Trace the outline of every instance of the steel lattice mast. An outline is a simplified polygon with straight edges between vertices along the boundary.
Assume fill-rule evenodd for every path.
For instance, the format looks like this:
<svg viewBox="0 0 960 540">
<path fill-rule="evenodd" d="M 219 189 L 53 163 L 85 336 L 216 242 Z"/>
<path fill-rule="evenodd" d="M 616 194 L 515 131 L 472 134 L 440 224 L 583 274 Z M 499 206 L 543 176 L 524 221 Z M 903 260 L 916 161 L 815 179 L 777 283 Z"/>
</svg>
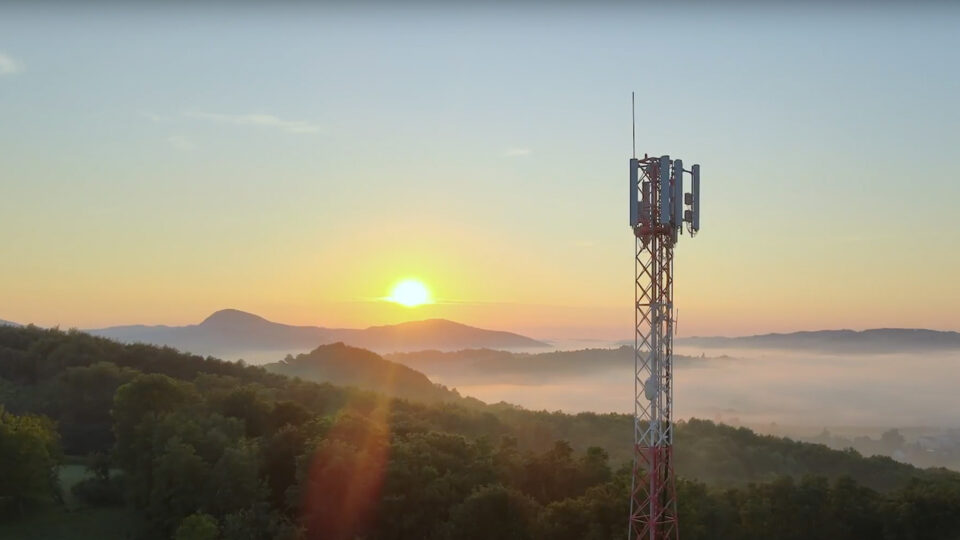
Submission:
<svg viewBox="0 0 960 540">
<path fill-rule="evenodd" d="M 691 171 L 684 171 L 681 160 L 671 160 L 668 155 L 655 158 L 630 159 L 630 222 L 635 238 L 635 335 L 634 458 L 628 540 L 677 539 L 678 523 L 673 467 L 673 335 L 675 326 L 673 295 L 673 250 L 685 222 L 691 237 L 699 228 L 699 165 L 694 165 Z M 692 174 L 692 193 L 683 193 L 683 172 Z"/>
</svg>

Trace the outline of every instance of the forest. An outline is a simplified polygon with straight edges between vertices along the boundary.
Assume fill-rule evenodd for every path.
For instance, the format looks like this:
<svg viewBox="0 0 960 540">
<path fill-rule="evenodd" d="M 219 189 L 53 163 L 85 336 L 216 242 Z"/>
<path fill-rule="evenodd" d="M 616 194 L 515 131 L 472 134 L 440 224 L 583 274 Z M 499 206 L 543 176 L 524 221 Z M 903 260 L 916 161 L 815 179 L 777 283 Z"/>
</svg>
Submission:
<svg viewBox="0 0 960 540">
<path fill-rule="evenodd" d="M 488 404 L 457 396 L 423 401 L 285 376 L 259 368 L 147 345 L 124 345 L 75 331 L 1 326 L 0 343 L 0 538 L 289 539 L 611 539 L 624 537 L 629 504 L 631 419 L 625 415 L 531 411 L 504 403 Z M 687 539 L 955 539 L 960 537 L 960 474 L 943 469 L 921 469 L 883 457 L 865 457 L 853 450 L 836 450 L 693 419 L 676 424 L 676 463 L 681 535 Z"/>
</svg>

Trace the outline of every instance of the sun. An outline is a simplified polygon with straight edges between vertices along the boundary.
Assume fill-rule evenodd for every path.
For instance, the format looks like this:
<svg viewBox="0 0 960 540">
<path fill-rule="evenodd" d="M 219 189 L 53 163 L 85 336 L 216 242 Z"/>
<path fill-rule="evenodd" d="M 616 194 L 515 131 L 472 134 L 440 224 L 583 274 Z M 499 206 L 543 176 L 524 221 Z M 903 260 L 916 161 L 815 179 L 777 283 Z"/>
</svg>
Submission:
<svg viewBox="0 0 960 540">
<path fill-rule="evenodd" d="M 427 287 L 421 281 L 414 279 L 404 279 L 395 285 L 390 296 L 386 300 L 408 307 L 414 307 L 426 304 L 432 303 L 431 295 Z"/>
</svg>

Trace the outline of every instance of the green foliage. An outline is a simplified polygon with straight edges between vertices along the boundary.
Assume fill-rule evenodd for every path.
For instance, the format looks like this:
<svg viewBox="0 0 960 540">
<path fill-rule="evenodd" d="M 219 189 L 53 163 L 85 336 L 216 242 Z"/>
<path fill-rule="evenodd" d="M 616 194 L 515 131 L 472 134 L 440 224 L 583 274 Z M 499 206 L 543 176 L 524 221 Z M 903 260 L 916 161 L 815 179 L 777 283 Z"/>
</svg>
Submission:
<svg viewBox="0 0 960 540">
<path fill-rule="evenodd" d="M 205 509 L 216 515 L 225 515 L 244 510 L 254 504 L 265 502 L 268 494 L 266 486 L 259 474 L 260 463 L 257 446 L 249 441 L 241 441 L 236 444 L 225 448 L 213 467 L 208 479 Z"/>
<path fill-rule="evenodd" d="M 123 503 L 123 490 L 122 477 L 112 478 L 93 477 L 84 479 L 72 486 L 71 491 L 75 497 L 86 504 L 93 506 L 115 506 Z"/>
<path fill-rule="evenodd" d="M 741 489 L 711 490 L 701 483 L 681 482 L 678 491 L 683 536 L 694 540 L 720 538 L 735 540 L 755 540 L 773 538 L 787 540 L 815 537 L 842 540 L 869 539 L 937 539 L 948 540 L 960 537 L 960 492 L 955 484 L 929 480 L 913 482 L 908 486 L 885 496 L 857 484 L 847 477 L 831 483 L 822 478 L 806 477 L 797 482 L 788 476 L 769 483 L 749 485 Z"/>
<path fill-rule="evenodd" d="M 61 458 L 59 438 L 52 421 L 45 417 L 32 415 L 16 415 L 7 412 L 0 403 L 0 509 L 15 510 L 22 514 L 26 508 L 48 502 L 58 500 L 60 496 L 57 475 L 57 467 Z"/>
<path fill-rule="evenodd" d="M 806 475 L 815 475 L 833 479 L 849 476 L 867 486 L 880 491 L 889 491 L 908 484 L 913 479 L 932 479 L 946 476 L 957 478 L 957 474 L 934 470 L 921 471 L 912 466 L 897 462 L 890 458 L 878 456 L 865 458 L 853 450 L 837 451 L 818 444 L 799 443 L 785 438 L 759 435 L 745 428 L 735 428 L 703 420 L 694 419 L 677 424 L 675 432 L 675 451 L 676 469 L 689 478 L 695 478 L 714 486 L 731 486 L 773 481 L 784 475 L 800 478 Z"/>
<path fill-rule="evenodd" d="M 299 492 L 292 495 L 300 497 L 302 521 L 309 537 L 328 538 L 332 540 L 355 538 L 369 532 L 379 499 L 387 462 L 389 443 L 385 426 L 371 419 L 354 414 L 342 414 L 325 435 L 314 439 L 312 448 L 299 459 Z"/>
<path fill-rule="evenodd" d="M 304 453 L 307 440 L 304 430 L 298 429 L 290 424 L 286 424 L 263 441 L 261 446 L 263 475 L 266 480 L 268 492 L 268 498 L 273 507 L 292 517 L 297 506 L 289 504 L 288 491 L 296 484 L 297 476 L 297 459 Z"/>
<path fill-rule="evenodd" d="M 208 514 L 200 513 L 196 513 L 185 517 L 177 528 L 173 536 L 173 540 L 217 540 L 220 531 L 218 525 L 217 520 Z"/>
<path fill-rule="evenodd" d="M 246 434 L 251 437 L 261 436 L 267 429 L 268 420 L 273 407 L 262 397 L 255 386 L 245 386 L 232 390 L 215 401 L 214 408 L 225 416 L 241 419 L 244 423 Z"/>
<path fill-rule="evenodd" d="M 539 516 L 536 531 L 536 538 L 547 538 L 561 540 L 597 540 L 622 537 L 626 526 L 625 516 L 629 515 L 629 491 L 623 482 L 616 481 L 593 486 L 580 496 L 556 501 L 546 506 Z"/>
<path fill-rule="evenodd" d="M 536 502 L 529 497 L 515 490 L 498 485 L 482 486 L 475 491 L 453 510 L 450 521 L 441 527 L 438 538 L 453 540 L 530 540 L 534 538 L 534 526 L 539 508 Z"/>
<path fill-rule="evenodd" d="M 137 376 L 132 382 L 123 385 L 116 391 L 112 412 L 116 437 L 116 451 L 118 464 L 126 468 L 133 468 L 141 461 L 154 459 L 151 453 L 152 441 L 147 436 L 162 416 L 187 405 L 196 400 L 191 386 L 164 375 L 155 374 Z"/>
<path fill-rule="evenodd" d="M 223 518 L 222 540 L 297 540 L 303 537 L 301 529 L 275 512 L 267 504 L 256 504 L 249 507 L 230 514 Z"/>
<path fill-rule="evenodd" d="M 80 455 L 110 447 L 114 441 L 110 411 L 115 393 L 120 386 L 133 379 L 139 372 L 106 362 L 98 362 L 87 366 L 69 367 L 53 379 L 51 386 L 50 413 L 59 420 L 65 453 L 76 455 Z"/>
<path fill-rule="evenodd" d="M 488 406 L 458 399 L 421 403 L 283 377 L 255 368 L 143 345 L 126 346 L 74 332 L 0 327 L 0 395 L 27 415 L 0 412 L 0 502 L 20 507 L 56 501 L 57 432 L 52 421 L 31 413 L 46 413 L 57 419 L 71 450 L 92 450 L 91 477 L 78 482 L 71 491 L 88 504 L 113 503 L 121 490 L 146 538 L 298 539 L 303 538 L 394 540 L 409 538 L 615 539 L 625 534 L 631 478 L 629 437 L 631 419 L 624 415 L 535 412 L 504 404 Z M 960 475 L 942 470 L 922 470 L 883 458 L 870 458 L 697 420 L 676 424 L 676 469 L 685 479 L 678 480 L 682 535 L 688 539 L 952 539 L 960 537 Z M 120 517 L 119 509 L 78 509 L 77 521 L 94 514 Z M 46 516 L 61 532 L 69 529 L 60 517 Z M 899 444 L 898 432 L 884 435 L 885 444 Z"/>
<path fill-rule="evenodd" d="M 39 509 L 17 519 L 0 519 L 0 540 L 127 540 L 144 537 L 141 531 L 143 525 L 136 514 L 122 507 L 82 507 L 67 511 L 60 506 L 49 506 L 43 509 Z"/>
<path fill-rule="evenodd" d="M 171 531 L 185 517 L 201 510 L 205 491 L 210 488 L 210 468 L 196 452 L 192 446 L 181 441 L 176 437 L 167 442 L 164 449 L 155 459 L 151 468 L 154 481 L 150 490 L 147 511 L 160 530 Z"/>
<path fill-rule="evenodd" d="M 483 443 L 474 443 L 460 436 L 429 431 L 396 438 L 390 448 L 390 459 L 386 469 L 384 485 L 378 512 L 378 537 L 393 539 L 410 538 L 432 530 L 438 523 L 446 519 L 453 507 L 468 496 L 478 486 L 496 481 L 497 475 L 489 448 Z"/>
</svg>

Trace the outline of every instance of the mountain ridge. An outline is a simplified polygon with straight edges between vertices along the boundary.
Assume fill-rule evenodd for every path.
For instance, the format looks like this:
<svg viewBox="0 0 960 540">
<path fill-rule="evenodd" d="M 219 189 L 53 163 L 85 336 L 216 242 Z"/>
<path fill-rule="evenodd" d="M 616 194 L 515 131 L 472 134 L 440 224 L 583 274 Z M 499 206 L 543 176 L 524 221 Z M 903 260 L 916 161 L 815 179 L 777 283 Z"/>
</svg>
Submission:
<svg viewBox="0 0 960 540">
<path fill-rule="evenodd" d="M 235 309 L 222 309 L 213 313 L 197 324 L 181 326 L 154 325 L 128 325 L 86 330 L 92 334 L 128 343 L 138 342 L 171 347 L 195 353 L 236 359 L 242 357 L 250 361 L 275 361 L 286 354 L 310 351 L 320 345 L 338 342 L 383 353 L 429 349 L 456 350 L 467 348 L 522 349 L 549 347 L 547 344 L 516 333 L 478 328 L 444 319 L 430 319 L 356 329 L 313 326 L 297 326 L 274 322 L 255 314 Z"/>
<path fill-rule="evenodd" d="M 676 339 L 678 344 L 722 348 L 766 348 L 789 349 L 825 352 L 858 353 L 887 353 L 941 350 L 960 350 L 960 332 L 935 330 L 916 328 L 874 328 L 857 331 L 849 329 L 800 331 L 784 333 L 772 333 L 733 337 L 711 336 L 698 336 Z"/>
</svg>

